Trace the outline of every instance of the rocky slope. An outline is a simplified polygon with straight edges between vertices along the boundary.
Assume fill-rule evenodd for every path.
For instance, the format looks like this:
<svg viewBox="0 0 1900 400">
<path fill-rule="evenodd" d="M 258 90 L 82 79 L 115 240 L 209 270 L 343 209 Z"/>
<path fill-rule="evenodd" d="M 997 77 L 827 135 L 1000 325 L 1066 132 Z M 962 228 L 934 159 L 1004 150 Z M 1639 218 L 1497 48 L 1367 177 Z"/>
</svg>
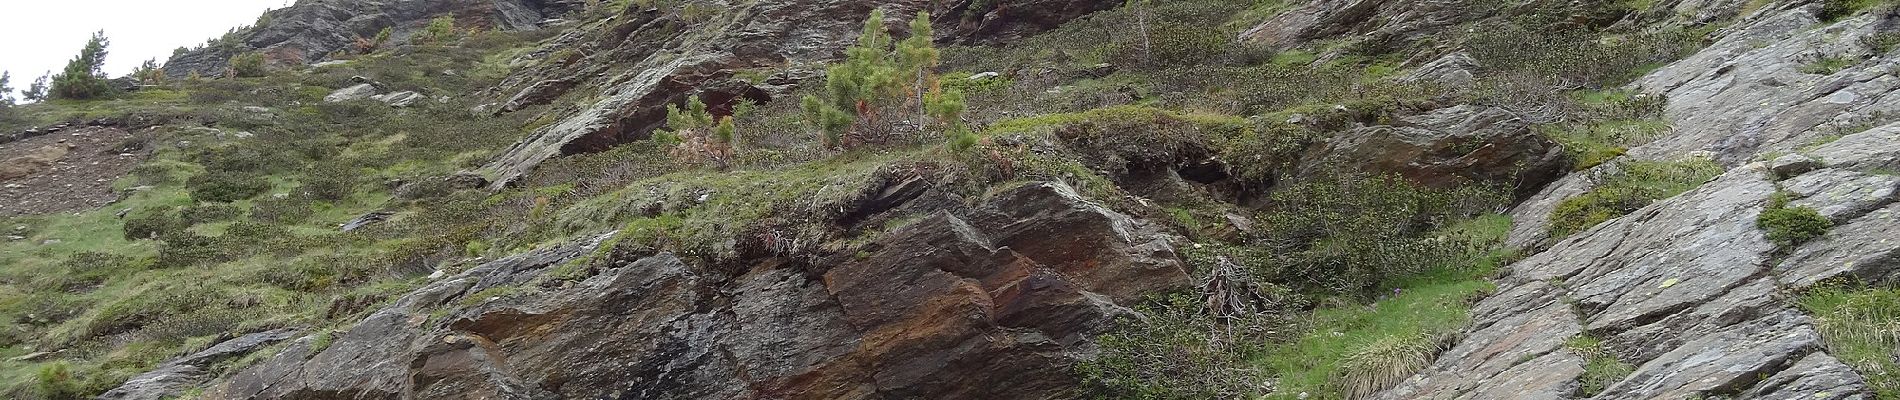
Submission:
<svg viewBox="0 0 1900 400">
<path fill-rule="evenodd" d="M 321 344 L 309 336 L 206 393 L 209 398 L 810 398 L 1035 398 L 1056 396 L 1075 387 L 1063 365 L 1113 318 L 1130 312 L 1123 306 L 1143 293 L 1181 287 L 1188 278 L 1167 240 L 1128 217 L 1089 203 L 1061 184 L 1031 183 L 1000 194 L 971 209 L 943 210 L 877 238 L 875 251 L 829 265 L 761 264 L 732 275 L 690 267 L 671 255 L 619 258 L 597 275 L 525 296 L 493 297 L 498 288 L 545 284 L 550 270 L 596 250 L 598 239 L 496 261 L 422 288 Z M 1057 244 L 1036 239 L 1053 236 L 1073 238 Z"/>
<path fill-rule="evenodd" d="M 472 238 L 420 244 L 428 254 L 387 275 L 412 283 L 390 296 L 318 291 L 342 325 L 220 331 L 100 396 L 107 399 L 439 399 L 1078 398 L 1089 394 L 1074 367 L 1099 356 L 1098 335 L 1155 318 L 1137 311 L 1156 295 L 1197 291 L 1211 309 L 1222 281 L 1195 270 L 1189 254 L 1206 242 L 1255 240 L 1291 221 L 1247 218 L 1275 207 L 1273 193 L 1347 172 L 1389 174 L 1426 189 L 1495 188 L 1511 200 L 1509 244 L 1526 256 L 1502 268 L 1490 293 L 1470 306 L 1470 322 L 1414 372 L 1363 397 L 1394 399 L 1499 399 L 1874 398 L 1868 378 L 1829 352 L 1813 318 L 1792 304 L 1795 293 L 1842 277 L 1874 284 L 1899 283 L 1900 131 L 1892 12 L 1870 12 L 1832 20 L 1817 1 L 1663 0 L 1615 13 L 1591 7 L 1550 21 L 1627 32 L 1691 29 L 1707 46 L 1636 78 L 1626 89 L 1661 98 L 1665 132 L 1599 166 L 1572 171 L 1575 156 L 1543 130 L 1564 116 L 1469 94 L 1499 89 L 1482 57 L 1446 46 L 1481 22 L 1537 17 L 1545 2 L 1315 0 L 1283 7 L 1220 39 L 1312 58 L 1298 67 L 1398 68 L 1393 81 L 1447 89 L 1423 99 L 1377 99 L 1239 116 L 1192 114 L 1138 104 L 1136 89 L 1110 88 L 1128 104 L 1034 121 L 1042 136 L 997 128 L 981 140 L 977 171 L 913 149 L 830 154 L 851 161 L 771 164 L 762 171 L 679 172 L 650 178 L 712 181 L 737 175 L 813 182 L 612 182 L 606 191 L 582 183 L 520 188 L 527 176 L 592 154 L 643 145 L 668 122 L 666 106 L 697 98 L 722 117 L 744 101 L 783 103 L 840 57 L 871 10 L 885 10 L 892 28 L 918 11 L 932 11 L 937 44 L 1007 45 L 1126 2 L 1096 0 L 798 0 L 717 2 L 719 10 L 654 7 L 587 8 L 581 1 L 459 1 L 311 0 L 280 10 L 221 44 L 176 55 L 166 67 L 171 76 L 218 75 L 232 56 L 256 50 L 281 67 L 309 64 L 389 27 L 399 43 L 436 16 L 500 30 L 563 29 L 549 40 L 499 58 L 509 72 L 492 88 L 446 102 L 414 93 L 404 110 L 523 118 L 527 132 L 505 149 L 457 149 L 451 175 L 381 182 L 392 195 L 343 231 L 420 218 L 398 205 L 429 201 L 427 183 L 444 180 L 469 203 L 532 216 L 487 235 L 545 235 L 499 252 Z M 1552 213 L 1566 200 L 1597 189 L 1627 161 L 1686 161 L 1718 164 L 1726 171 L 1690 190 L 1565 237 L 1552 237 Z M 1757 222 L 1781 202 L 1818 211 L 1834 228 L 1806 243 L 1776 243 Z M 378 86 L 353 77 L 315 111 L 385 110 Z M 1028 97 L 1085 91 L 1119 66 L 1088 63 L 1089 78 L 1031 88 Z M 128 337 L 147 324 L 136 315 L 84 328 Z M 373 144 L 318 145 L 362 153 L 405 143 L 403 131 Z M 1296 144 L 1248 141 L 1268 132 L 1319 132 Z M 1035 64 L 1006 72 L 1016 78 L 1057 76 L 1059 66 Z M 1390 297 L 1372 283 L 1380 296 L 1363 305 L 1349 293 L 1321 300 L 1371 310 Z M 1606 376 L 1597 370 L 1605 360 L 1630 366 L 1628 373 Z M 667 160 L 608 158 L 628 169 Z M 1233 296 L 1239 303 L 1270 303 L 1265 292 Z M 45 350 L 9 362 L 63 357 Z M 1278 383 L 1266 378 L 1243 386 L 1269 391 Z M 591 198 L 574 203 L 560 196 L 588 189 Z M 407 246 L 420 241 L 387 240 L 362 246 Z M 1369 62 L 1351 51 L 1392 52 Z M 1386 76 L 1362 73 L 1354 90 Z M 744 211 L 751 220 L 702 217 Z M 1578 349 L 1579 338 L 1600 342 L 1600 350 Z M 582 12 L 599 14 L 574 21 L 549 21 Z M 676 244 L 641 247 L 623 239 Z"/>
<path fill-rule="evenodd" d="M 239 29 L 205 46 L 175 54 L 165 62 L 165 74 L 171 79 L 181 79 L 195 74 L 208 77 L 223 76 L 232 57 L 249 52 L 262 53 L 269 64 L 277 66 L 299 66 L 328 60 L 332 51 L 356 52 L 359 40 L 374 40 L 385 28 L 391 32 L 385 47 L 406 42 L 436 17 L 451 16 L 461 29 L 476 28 L 513 31 L 539 29 L 542 25 L 583 7 L 585 3 L 577 0 L 502 0 L 409 1 L 391 0 L 301 0 L 290 6 L 268 12 L 259 19 L 258 25 Z"/>
<path fill-rule="evenodd" d="M 1670 132 L 1649 144 L 1633 148 L 1626 157 L 1642 159 L 1712 158 L 1730 170 L 1696 189 L 1566 238 L 1508 268 L 1497 293 L 1475 306 L 1473 327 L 1428 369 L 1381 398 L 1571 398 L 1589 360 L 1563 343 L 1576 334 L 1599 338 L 1614 357 L 1635 366 L 1634 372 L 1611 383 L 1593 398 L 1873 398 L 1862 376 L 1831 356 L 1819 340 L 1813 320 L 1791 306 L 1790 294 L 1838 276 L 1874 283 L 1892 282 L 1896 244 L 1892 239 L 1900 179 L 1891 174 L 1900 158 L 1900 124 L 1877 125 L 1879 115 L 1893 111 L 1892 57 L 1866 45 L 1892 21 L 1884 14 L 1864 15 L 1830 23 L 1817 19 L 1818 5 L 1797 4 L 1763 10 L 1716 34 L 1714 46 L 1649 74 L 1634 85 L 1637 89 L 1667 97 Z M 1769 240 L 1755 222 L 1778 190 L 1793 194 L 1795 205 L 1813 207 L 1837 226 L 1819 239 L 1785 250 Z M 1590 171 L 1568 176 L 1514 211 L 1520 223 L 1512 241 L 1531 246 L 1543 239 L 1545 220 L 1556 201 L 1583 192 L 1593 184 Z M 1806 65 L 1834 56 L 1854 61 L 1836 71 L 1818 71 Z"/>
</svg>

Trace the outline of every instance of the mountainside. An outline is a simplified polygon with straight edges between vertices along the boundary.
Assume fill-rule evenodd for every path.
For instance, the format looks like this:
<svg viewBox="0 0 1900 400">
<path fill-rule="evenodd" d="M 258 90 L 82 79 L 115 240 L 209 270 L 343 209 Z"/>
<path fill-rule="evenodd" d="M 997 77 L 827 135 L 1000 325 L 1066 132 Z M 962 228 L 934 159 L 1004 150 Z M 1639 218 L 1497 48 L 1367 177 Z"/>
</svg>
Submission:
<svg viewBox="0 0 1900 400">
<path fill-rule="evenodd" d="M 0 397 L 30 399 L 885 399 L 1090 398 L 1225 399 L 1900 399 L 1900 95 L 1900 4 L 1880 0 L 1446 1 L 765 0 L 465 1 L 302 0 L 196 49 L 180 49 L 159 72 L 124 78 L 107 96 L 0 107 L 0 330 Z"/>
</svg>

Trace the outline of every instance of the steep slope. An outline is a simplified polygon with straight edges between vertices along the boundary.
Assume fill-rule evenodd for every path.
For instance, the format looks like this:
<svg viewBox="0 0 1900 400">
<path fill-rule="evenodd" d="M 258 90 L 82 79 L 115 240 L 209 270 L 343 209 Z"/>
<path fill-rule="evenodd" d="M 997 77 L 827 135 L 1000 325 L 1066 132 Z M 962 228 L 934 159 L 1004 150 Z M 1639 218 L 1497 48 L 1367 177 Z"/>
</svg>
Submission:
<svg viewBox="0 0 1900 400">
<path fill-rule="evenodd" d="M 1710 48 L 1646 75 L 1634 87 L 1666 97 L 1671 130 L 1651 143 L 1631 149 L 1626 157 L 1641 159 L 1708 158 L 1729 166 L 1729 171 L 1688 192 L 1586 230 L 1506 269 L 1498 294 L 1476 305 L 1473 327 L 1427 371 L 1387 393 L 1382 398 L 1523 398 L 1527 392 L 1542 398 L 1680 398 L 1702 396 L 1746 398 L 1871 398 L 1874 392 L 1860 374 L 1831 355 L 1812 319 L 1794 307 L 1794 298 L 1817 284 L 1847 278 L 1870 284 L 1891 283 L 1892 217 L 1900 179 L 1891 174 L 1900 146 L 1894 139 L 1899 128 L 1878 119 L 1893 109 L 1889 49 L 1874 45 L 1892 17 L 1884 13 L 1864 14 L 1830 23 L 1819 20 L 1820 5 L 1795 4 L 1763 10 L 1719 34 Z M 1808 207 L 1837 226 L 1834 230 L 1808 243 L 1776 243 L 1757 222 L 1761 214 L 1779 206 L 1777 195 L 1793 199 L 1786 207 Z M 1592 188 L 1591 170 L 1568 176 L 1513 212 L 1522 222 L 1512 236 L 1517 243 L 1536 243 L 1555 202 Z M 1578 348 L 1578 336 L 1601 341 L 1600 348 Z M 1621 362 L 1633 370 L 1606 373 L 1604 366 Z M 1813 66 L 1836 61 L 1838 68 Z"/>
</svg>

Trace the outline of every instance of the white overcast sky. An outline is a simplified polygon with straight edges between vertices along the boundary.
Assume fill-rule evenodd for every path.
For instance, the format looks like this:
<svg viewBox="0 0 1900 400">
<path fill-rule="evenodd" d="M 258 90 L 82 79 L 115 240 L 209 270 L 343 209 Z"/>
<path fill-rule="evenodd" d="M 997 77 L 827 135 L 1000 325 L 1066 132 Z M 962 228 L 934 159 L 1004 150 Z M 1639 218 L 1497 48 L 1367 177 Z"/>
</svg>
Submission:
<svg viewBox="0 0 1900 400">
<path fill-rule="evenodd" d="M 10 71 L 13 77 L 11 86 L 19 90 L 46 71 L 57 72 L 73 57 L 95 31 L 104 30 L 110 42 L 105 71 L 114 77 L 126 74 L 146 59 L 157 58 L 162 63 L 175 48 L 195 46 L 234 27 L 251 24 L 266 10 L 287 6 L 292 0 L 0 0 L 0 70 Z"/>
</svg>

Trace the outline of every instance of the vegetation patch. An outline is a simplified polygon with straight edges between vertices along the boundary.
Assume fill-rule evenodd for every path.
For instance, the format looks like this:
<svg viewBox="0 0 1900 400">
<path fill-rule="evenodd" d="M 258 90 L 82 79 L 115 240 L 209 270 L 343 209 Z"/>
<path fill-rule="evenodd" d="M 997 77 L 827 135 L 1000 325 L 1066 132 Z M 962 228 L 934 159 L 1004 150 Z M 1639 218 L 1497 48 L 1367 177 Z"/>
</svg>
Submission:
<svg viewBox="0 0 1900 400">
<path fill-rule="evenodd" d="M 1723 171 L 1720 165 L 1704 158 L 1673 162 L 1631 161 L 1618 164 L 1609 172 L 1597 177 L 1597 186 L 1589 192 L 1563 200 L 1556 206 L 1551 215 L 1549 233 L 1552 238 L 1564 238 L 1608 220 L 1633 212 L 1655 201 L 1671 197 L 1697 187 Z"/>
<path fill-rule="evenodd" d="M 1874 287 L 1838 281 L 1831 281 L 1805 291 L 1797 297 L 1796 302 L 1799 307 L 1814 317 L 1816 328 L 1821 335 L 1828 354 L 1855 368 L 1866 379 L 1878 398 L 1900 398 L 1900 362 L 1894 358 L 1895 349 L 1900 349 L 1900 289 L 1888 287 Z"/>
<path fill-rule="evenodd" d="M 1601 339 L 1585 334 L 1581 334 L 1566 341 L 1565 348 L 1585 359 L 1584 372 L 1579 378 L 1578 396 L 1583 397 L 1590 397 L 1601 393 L 1610 386 L 1622 380 L 1634 371 L 1634 366 L 1622 361 L 1602 345 Z"/>
<path fill-rule="evenodd" d="M 1758 216 L 1757 225 L 1766 232 L 1768 238 L 1782 248 L 1791 248 L 1823 235 L 1832 227 L 1833 223 L 1810 207 L 1788 205 L 1793 196 L 1790 192 L 1780 191 L 1771 196 L 1768 205 Z"/>
</svg>

